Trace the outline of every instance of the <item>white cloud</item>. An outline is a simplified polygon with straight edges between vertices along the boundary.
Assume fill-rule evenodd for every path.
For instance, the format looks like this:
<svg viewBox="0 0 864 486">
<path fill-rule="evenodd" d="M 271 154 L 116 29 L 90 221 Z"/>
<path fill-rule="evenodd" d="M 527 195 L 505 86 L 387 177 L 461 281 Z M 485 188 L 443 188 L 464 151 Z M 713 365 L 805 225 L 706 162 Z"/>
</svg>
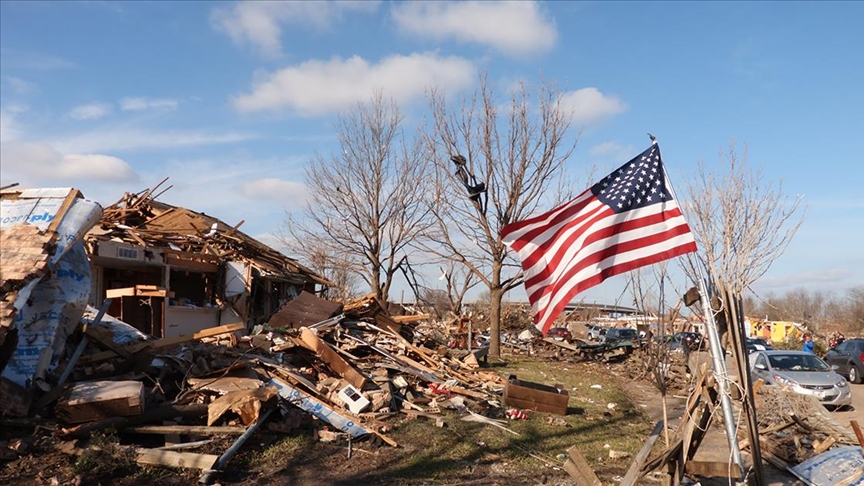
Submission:
<svg viewBox="0 0 864 486">
<path fill-rule="evenodd" d="M 22 132 L 17 119 L 17 115 L 20 111 L 16 109 L 8 108 L 0 110 L 0 143 L 6 143 L 18 139 Z"/>
<path fill-rule="evenodd" d="M 68 114 L 69 117 L 78 120 L 96 120 L 110 114 L 112 107 L 110 104 L 104 103 L 91 103 L 84 105 L 78 106 L 72 109 Z"/>
<path fill-rule="evenodd" d="M 757 292 L 772 291 L 787 291 L 795 288 L 806 287 L 819 288 L 833 290 L 848 288 L 859 283 L 855 281 L 857 274 L 849 268 L 824 268 L 824 269 L 788 274 L 781 276 L 765 276 L 756 281 L 753 285 Z"/>
<path fill-rule="evenodd" d="M 562 95 L 561 100 L 562 106 L 566 109 L 572 110 L 576 122 L 583 125 L 587 125 L 604 120 L 611 117 L 624 112 L 627 108 L 626 104 L 614 96 L 608 96 L 604 94 L 596 88 L 592 87 L 588 87 L 566 93 Z"/>
<path fill-rule="evenodd" d="M 17 77 L 11 76 L 6 76 L 5 79 L 11 89 L 17 94 L 21 95 L 25 95 L 33 93 L 38 92 L 39 88 L 36 84 Z"/>
<path fill-rule="evenodd" d="M 615 142 L 603 142 L 591 148 L 589 151 L 591 155 L 600 156 L 614 155 L 619 153 L 625 149 L 619 144 Z"/>
<path fill-rule="evenodd" d="M 0 146 L 0 157 L 3 161 L 2 168 L 5 180 L 14 179 L 40 185 L 56 182 L 66 185 L 75 181 L 118 182 L 136 181 L 139 177 L 128 163 L 119 158 L 107 155 L 93 154 L 80 155 L 76 154 L 63 155 L 49 145 L 42 143 L 13 141 Z"/>
<path fill-rule="evenodd" d="M 309 2 L 305 1 L 277 2 L 267 1 L 241 1 L 231 7 L 217 8 L 211 12 L 211 27 L 225 33 L 238 45 L 252 45 L 265 55 L 276 56 L 282 52 L 281 37 L 283 25 L 292 24 L 300 26 L 310 26 L 316 29 L 325 29 L 329 27 L 332 20 L 341 16 L 344 11 L 376 11 L 380 2 L 372 1 Z"/>
<path fill-rule="evenodd" d="M 202 131 L 152 131 L 137 129 L 113 129 L 109 128 L 94 131 L 84 134 L 56 140 L 51 144 L 63 153 L 93 153 L 148 149 L 173 148 L 235 143 L 258 138 L 255 135 L 235 132 L 213 133 Z"/>
<path fill-rule="evenodd" d="M 328 61 L 312 60 L 262 76 L 253 86 L 251 93 L 240 95 L 233 100 L 235 108 L 242 112 L 271 111 L 288 111 L 303 115 L 319 115 L 343 110 L 369 98 L 375 89 L 381 89 L 385 95 L 393 98 L 398 102 L 404 103 L 423 96 L 424 91 L 431 86 L 438 86 L 446 90 L 456 90 L 469 86 L 473 81 L 475 69 L 470 61 L 457 57 L 440 57 L 436 54 L 417 53 L 406 56 L 396 55 L 383 59 L 377 64 L 371 64 L 357 55 L 347 59 L 334 58 Z"/>
<path fill-rule="evenodd" d="M 175 110 L 179 105 L 179 101 L 172 99 L 157 99 L 142 97 L 126 97 L 120 100 L 120 106 L 123 111 L 138 111 L 150 109 L 156 109 Z"/>
<path fill-rule="evenodd" d="M 10 49 L 2 49 L 3 65 L 5 69 L 36 70 L 57 70 L 74 69 L 78 67 L 76 63 L 56 56 L 29 52 L 14 51 Z"/>
<path fill-rule="evenodd" d="M 405 2 L 393 7 L 392 14 L 395 21 L 404 33 L 414 36 L 419 36 L 437 40 L 454 39 L 461 42 L 488 45 L 508 55 L 525 56 L 547 50 L 553 47 L 557 39 L 557 30 L 553 20 L 543 13 L 538 2 L 502 2 L 467 1 L 463 2 Z"/>
<path fill-rule="evenodd" d="M 278 202 L 288 205 L 299 205 L 304 202 L 308 193 L 306 186 L 302 183 L 275 178 L 263 178 L 244 182 L 241 186 L 241 193 L 246 197 L 252 199 L 260 199 Z"/>
</svg>

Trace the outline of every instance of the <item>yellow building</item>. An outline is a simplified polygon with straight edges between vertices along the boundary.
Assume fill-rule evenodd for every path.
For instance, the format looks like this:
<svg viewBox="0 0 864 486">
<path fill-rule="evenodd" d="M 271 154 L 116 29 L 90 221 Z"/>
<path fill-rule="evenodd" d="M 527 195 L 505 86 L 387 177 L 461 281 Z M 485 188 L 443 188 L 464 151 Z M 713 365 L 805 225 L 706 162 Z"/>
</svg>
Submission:
<svg viewBox="0 0 864 486">
<path fill-rule="evenodd" d="M 789 321 L 769 321 L 751 318 L 746 318 L 745 322 L 748 326 L 750 336 L 761 338 L 775 343 L 782 342 L 789 340 L 799 340 L 806 331 L 801 324 Z"/>
</svg>

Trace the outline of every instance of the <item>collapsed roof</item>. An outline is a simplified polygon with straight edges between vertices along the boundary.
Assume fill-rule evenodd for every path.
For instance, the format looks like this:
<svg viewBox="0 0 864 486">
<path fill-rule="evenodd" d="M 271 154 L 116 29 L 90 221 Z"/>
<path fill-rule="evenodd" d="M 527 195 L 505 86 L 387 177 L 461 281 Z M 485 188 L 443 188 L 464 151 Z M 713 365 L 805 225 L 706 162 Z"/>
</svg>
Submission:
<svg viewBox="0 0 864 486">
<path fill-rule="evenodd" d="M 333 285 L 327 279 L 289 257 L 238 230 L 245 220 L 231 226 L 214 217 L 185 208 L 156 201 L 155 191 L 167 178 L 155 187 L 136 193 L 126 193 L 120 200 L 105 208 L 103 219 L 86 235 L 89 242 L 110 240 L 136 244 L 141 246 L 164 249 L 168 253 L 200 255 L 204 260 L 243 260 L 248 262 L 261 273 L 263 277 L 295 283 L 312 283 L 328 286 Z"/>
</svg>

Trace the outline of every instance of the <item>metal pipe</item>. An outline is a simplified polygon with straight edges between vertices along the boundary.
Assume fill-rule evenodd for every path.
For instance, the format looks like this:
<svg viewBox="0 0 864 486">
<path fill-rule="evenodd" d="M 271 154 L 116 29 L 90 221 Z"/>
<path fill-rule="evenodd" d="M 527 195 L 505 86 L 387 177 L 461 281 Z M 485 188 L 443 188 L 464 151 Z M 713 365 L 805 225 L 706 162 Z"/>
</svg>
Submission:
<svg viewBox="0 0 864 486">
<path fill-rule="evenodd" d="M 731 452 L 733 462 L 739 467 L 741 473 L 740 478 L 744 477 L 745 473 L 740 450 L 738 446 L 737 435 L 734 418 L 734 413 L 730 397 L 728 375 L 720 339 L 714 318 L 714 314 L 709 301 L 706 282 L 702 272 L 701 264 L 696 265 L 699 272 L 699 291 L 706 322 L 706 332 L 709 338 L 710 348 L 710 353 L 713 363 L 716 381 L 718 385 L 720 399 L 727 439 Z"/>
<path fill-rule="evenodd" d="M 198 482 L 200 484 L 211 484 L 214 478 L 214 475 L 220 471 L 236 453 L 245 442 L 267 419 L 275 409 L 269 409 L 261 413 L 257 422 L 249 427 L 217 460 L 211 469 L 204 471 Z"/>
</svg>

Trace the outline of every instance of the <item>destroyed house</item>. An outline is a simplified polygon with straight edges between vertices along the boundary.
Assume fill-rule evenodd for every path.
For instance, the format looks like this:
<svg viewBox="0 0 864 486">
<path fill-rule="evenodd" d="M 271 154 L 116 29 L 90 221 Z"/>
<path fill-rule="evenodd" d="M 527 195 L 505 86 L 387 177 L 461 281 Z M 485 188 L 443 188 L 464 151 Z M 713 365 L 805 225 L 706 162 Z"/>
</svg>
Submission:
<svg viewBox="0 0 864 486">
<path fill-rule="evenodd" d="M 156 201 L 151 190 L 138 194 L 126 194 L 121 200 L 105 209 L 103 218 L 85 237 L 92 268 L 91 306 L 99 307 L 105 298 L 112 298 L 108 313 L 155 337 L 169 337 L 188 334 L 223 324 L 242 322 L 249 326 L 265 322 L 281 305 L 299 295 L 301 291 L 314 292 L 330 282 L 291 258 L 237 230 L 243 221 L 232 227 L 212 216 Z"/>
</svg>

